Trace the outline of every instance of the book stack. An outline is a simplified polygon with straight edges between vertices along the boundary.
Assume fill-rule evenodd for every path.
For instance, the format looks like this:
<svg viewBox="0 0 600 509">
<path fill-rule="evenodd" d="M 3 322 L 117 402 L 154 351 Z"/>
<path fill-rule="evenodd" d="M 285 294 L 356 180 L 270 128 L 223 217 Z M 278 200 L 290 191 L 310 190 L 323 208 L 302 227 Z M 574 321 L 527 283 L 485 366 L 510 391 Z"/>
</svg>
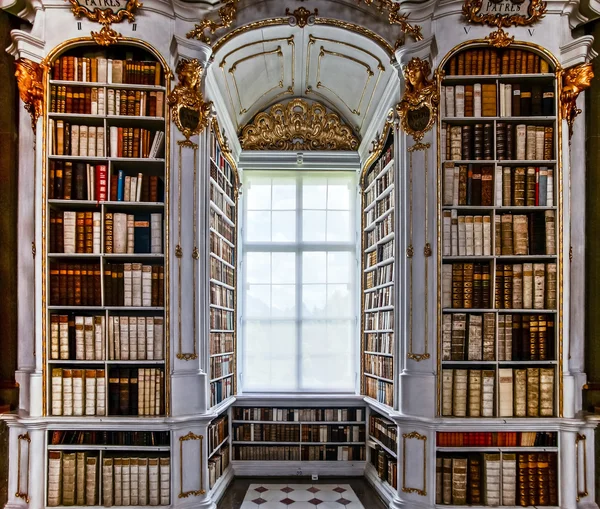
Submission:
<svg viewBox="0 0 600 509">
<path fill-rule="evenodd" d="M 48 433 L 48 445 L 89 445 L 93 446 L 100 445 L 139 446 L 157 446 L 168 447 L 170 444 L 170 431 L 124 431 L 92 430 L 54 430 Z"/>
<path fill-rule="evenodd" d="M 546 74 L 551 72 L 550 66 L 542 57 L 526 49 L 493 49 L 482 48 L 478 49 L 467 49 L 450 58 L 445 68 L 446 74 L 450 76 L 483 75 L 508 74 Z"/>
<path fill-rule="evenodd" d="M 160 157 L 163 153 L 164 139 L 164 131 L 153 131 L 143 128 L 132 128 L 126 127 L 110 126 L 110 139 L 109 152 L 111 157 L 116 158 L 148 158 L 152 159 Z"/>
<path fill-rule="evenodd" d="M 552 452 L 532 452 L 526 453 L 505 452 L 501 453 L 438 454 L 436 458 L 436 504 L 453 505 L 518 506 L 558 506 L 558 488 L 554 482 L 557 477 L 557 454 Z"/>
<path fill-rule="evenodd" d="M 490 256 L 492 252 L 491 219 L 491 215 L 459 215 L 456 209 L 443 211 L 443 256 Z"/>
<path fill-rule="evenodd" d="M 109 115 L 135 116 L 164 117 L 164 91 L 153 91 L 117 89 L 107 89 L 107 104 L 106 108 Z"/>
<path fill-rule="evenodd" d="M 48 456 L 48 506 L 53 507 L 63 505 L 82 505 L 93 506 L 98 505 L 100 464 L 98 453 L 85 452 L 49 451 Z"/>
<path fill-rule="evenodd" d="M 72 124 L 63 120 L 50 118 L 48 130 L 50 154 L 58 156 L 72 156 L 95 157 L 101 158 L 105 156 L 105 130 L 103 126 L 87 125 L 80 125 Z"/>
<path fill-rule="evenodd" d="M 151 416 L 165 415 L 164 386 L 164 370 L 160 368 L 125 368 L 121 367 L 109 370 L 108 388 L 109 392 L 108 399 L 108 407 L 109 415 L 128 415 Z"/>
<path fill-rule="evenodd" d="M 209 480 L 209 489 L 213 488 L 219 478 L 221 477 L 228 467 L 230 462 L 230 453 L 229 447 L 226 446 L 221 448 L 209 458 L 208 462 Z"/>
<path fill-rule="evenodd" d="M 221 355 L 214 357 L 210 359 L 210 365 L 211 373 L 214 378 L 220 378 L 229 376 L 233 374 L 234 362 L 234 358 L 233 354 L 228 354 L 226 355 Z"/>
<path fill-rule="evenodd" d="M 66 113 L 104 115 L 104 107 L 105 89 L 97 87 L 86 87 L 64 86 L 51 85 L 50 106 L 50 111 L 54 113 Z"/>
<path fill-rule="evenodd" d="M 55 306 L 102 306 L 101 281 L 100 263 L 62 263 L 50 262 L 50 305 Z"/>
<path fill-rule="evenodd" d="M 211 490 L 219 478 L 223 475 L 229 464 L 229 422 L 228 413 L 225 412 L 210 424 L 207 431 L 208 439 L 208 449 L 209 453 L 208 457 L 209 481 L 209 486 Z"/>
<path fill-rule="evenodd" d="M 234 420 L 270 421 L 281 422 L 330 421 L 336 422 L 343 421 L 351 421 L 362 422 L 365 418 L 365 408 L 291 408 L 237 407 L 233 407 L 233 416 Z"/>
<path fill-rule="evenodd" d="M 374 412 L 370 414 L 369 427 L 369 432 L 370 438 L 374 438 L 390 450 L 395 452 L 397 449 L 398 429 L 396 424 L 384 418 L 376 413 Z"/>
<path fill-rule="evenodd" d="M 50 360 L 105 360 L 105 316 L 101 315 L 91 316 L 84 316 L 73 313 L 65 314 L 51 313 L 50 318 Z"/>
<path fill-rule="evenodd" d="M 215 305 L 224 307 L 229 308 L 233 308 L 235 304 L 234 299 L 234 291 L 226 287 L 224 287 L 214 283 L 210 283 L 210 303 Z"/>
<path fill-rule="evenodd" d="M 490 308 L 490 268 L 489 264 L 483 263 L 469 263 L 460 263 L 444 264 L 442 267 L 442 306 L 445 308 L 456 308 L 469 309 Z"/>
<path fill-rule="evenodd" d="M 157 61 L 141 61 L 130 58 L 120 60 L 101 57 L 92 57 L 65 55 L 55 60 L 52 66 L 52 79 L 56 80 L 116 84 L 139 84 L 160 86 L 162 82 L 162 67 Z"/>
<path fill-rule="evenodd" d="M 146 265 L 139 263 L 128 263 L 122 264 L 104 263 L 104 306 L 164 307 L 164 267 L 160 265 Z"/>
<path fill-rule="evenodd" d="M 556 262 L 548 263 L 540 263 L 535 262 L 519 264 L 497 264 L 495 278 L 495 309 L 528 309 L 551 310 L 556 310 L 557 274 L 557 266 Z"/>
<path fill-rule="evenodd" d="M 507 255 L 556 255 L 555 210 L 546 210 L 524 214 L 516 214 L 508 213 L 495 215 L 495 228 L 496 254 Z"/>
<path fill-rule="evenodd" d="M 392 488 L 397 489 L 398 466 L 396 458 L 391 455 L 380 447 L 376 446 L 375 448 L 371 448 L 370 460 L 372 465 L 375 469 L 379 478 L 391 486 Z"/>
<path fill-rule="evenodd" d="M 494 171 L 492 166 L 460 165 L 456 165 L 451 162 L 445 162 L 443 168 L 443 206 L 486 206 L 488 207 L 493 205 L 494 188 L 493 177 Z"/>
<path fill-rule="evenodd" d="M 301 445 L 301 461 L 365 461 L 365 449 L 364 445 L 343 446 L 335 445 Z"/>
<path fill-rule="evenodd" d="M 106 386 L 105 369 L 78 369 L 53 367 L 51 373 L 51 416 L 84 416 L 106 415 L 105 401 L 106 393 Z"/>
<path fill-rule="evenodd" d="M 92 164 L 67 161 L 49 160 L 48 185 L 48 198 L 52 200 L 79 200 L 104 201 L 108 199 L 107 164 Z"/>
<path fill-rule="evenodd" d="M 458 313 L 448 314 L 444 313 L 443 317 L 442 336 L 442 361 L 495 361 L 495 313 L 476 314 L 470 313 Z"/>
<path fill-rule="evenodd" d="M 447 161 L 477 160 L 486 161 L 494 160 L 494 124 L 490 123 L 480 123 L 464 125 L 456 125 L 443 122 L 442 123 L 444 158 Z"/>
<path fill-rule="evenodd" d="M 108 360 L 164 360 L 164 318 L 160 316 L 108 316 Z"/>
<path fill-rule="evenodd" d="M 556 447 L 558 443 L 558 434 L 555 432 L 437 432 L 436 437 L 436 445 L 439 447 L 470 447 L 474 448 L 481 447 Z"/>
</svg>

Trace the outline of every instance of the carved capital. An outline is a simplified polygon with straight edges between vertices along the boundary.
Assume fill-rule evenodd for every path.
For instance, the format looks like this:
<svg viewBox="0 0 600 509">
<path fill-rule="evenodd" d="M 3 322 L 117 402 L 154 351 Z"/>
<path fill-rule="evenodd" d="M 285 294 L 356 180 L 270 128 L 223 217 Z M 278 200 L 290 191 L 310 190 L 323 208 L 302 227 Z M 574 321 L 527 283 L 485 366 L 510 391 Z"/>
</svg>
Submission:
<svg viewBox="0 0 600 509">
<path fill-rule="evenodd" d="M 572 67 L 563 71 L 562 76 L 562 90 L 560 99 L 561 105 L 561 114 L 563 119 L 566 119 L 569 127 L 569 139 L 573 134 L 573 126 L 576 116 L 581 113 L 581 109 L 577 108 L 576 103 L 578 97 L 581 92 L 590 87 L 594 74 L 591 63 L 587 63 Z"/>
<path fill-rule="evenodd" d="M 19 90 L 20 97 L 24 104 L 25 110 L 30 114 L 32 128 L 35 134 L 37 120 L 43 111 L 44 90 L 43 79 L 43 66 L 26 58 L 21 58 L 15 62 L 16 69 L 15 74 Z"/>
</svg>

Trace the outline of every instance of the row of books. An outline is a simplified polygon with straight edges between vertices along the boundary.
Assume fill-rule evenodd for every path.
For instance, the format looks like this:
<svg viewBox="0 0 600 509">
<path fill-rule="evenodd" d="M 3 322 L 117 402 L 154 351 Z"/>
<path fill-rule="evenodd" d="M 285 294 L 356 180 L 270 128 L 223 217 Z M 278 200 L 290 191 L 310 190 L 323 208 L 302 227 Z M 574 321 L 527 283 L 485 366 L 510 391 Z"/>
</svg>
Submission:
<svg viewBox="0 0 600 509">
<path fill-rule="evenodd" d="M 220 403 L 229 397 L 233 395 L 233 376 L 228 377 L 215 381 L 210 381 L 210 407 L 214 406 Z"/>
<path fill-rule="evenodd" d="M 374 313 L 369 313 L 365 316 L 364 323 L 365 330 L 386 330 L 394 328 L 394 311 L 379 311 Z"/>
<path fill-rule="evenodd" d="M 554 84 L 533 84 L 529 87 L 525 85 L 518 84 L 502 83 L 498 86 L 494 83 L 476 83 L 472 84 L 449 86 L 442 86 L 440 97 L 441 117 L 472 117 L 551 116 L 555 115 L 555 103 Z"/>
<path fill-rule="evenodd" d="M 394 378 L 394 365 L 393 358 L 389 357 L 364 353 L 363 366 L 365 373 L 391 380 Z"/>
<path fill-rule="evenodd" d="M 443 211 L 443 256 L 489 256 L 492 252 L 491 229 L 491 217 L 488 215 L 483 216 L 463 215 L 459 215 L 456 209 Z"/>
<path fill-rule="evenodd" d="M 233 352 L 234 348 L 234 336 L 233 332 L 222 332 L 218 333 L 210 333 L 210 355 L 218 355 Z"/>
<path fill-rule="evenodd" d="M 498 314 L 498 324 L 497 345 L 495 330 L 496 313 L 473 314 L 454 313 L 443 315 L 442 336 L 442 361 L 543 361 L 555 359 L 554 344 L 554 316 L 550 314 L 531 315 L 527 314 Z"/>
<path fill-rule="evenodd" d="M 235 306 L 234 291 L 223 286 L 212 283 L 210 285 L 210 302 L 211 304 L 229 308 L 231 309 Z"/>
<path fill-rule="evenodd" d="M 265 407 L 233 407 L 233 420 L 262 421 L 287 422 L 313 422 L 317 421 L 332 422 L 360 422 L 365 420 L 365 409 L 357 407 L 343 408 L 285 408 L 273 407 L 269 408 Z"/>
<path fill-rule="evenodd" d="M 231 179 L 232 175 L 229 163 L 226 162 L 219 149 L 219 155 L 223 163 L 223 168 L 219 168 L 215 162 L 211 162 L 210 169 L 210 175 L 213 182 L 211 183 L 214 187 L 215 183 L 225 194 L 230 200 L 235 201 L 235 193 L 233 184 Z M 230 178 L 226 177 L 224 172 L 227 172 Z"/>
<path fill-rule="evenodd" d="M 102 57 L 90 57 L 66 55 L 55 60 L 52 66 L 52 79 L 56 80 L 105 83 L 112 84 L 139 84 L 160 86 L 162 82 L 162 67 L 157 61 L 135 60 L 131 58 L 121 59 L 109 59 Z"/>
<path fill-rule="evenodd" d="M 210 155 L 211 158 L 215 164 L 216 168 L 222 173 L 224 178 L 230 183 L 233 184 L 235 179 L 234 175 L 234 171 L 232 170 L 231 166 L 224 156 L 218 141 L 216 135 L 211 136 Z"/>
<path fill-rule="evenodd" d="M 83 316 L 72 314 L 50 314 L 50 360 L 103 360 L 105 356 L 104 346 L 105 316 Z"/>
<path fill-rule="evenodd" d="M 104 263 L 104 306 L 127 306 L 160 307 L 164 306 L 164 267 L 160 265 L 146 265 L 138 263 L 128 263 L 122 264 Z"/>
<path fill-rule="evenodd" d="M 554 206 L 554 170 L 546 167 L 496 167 L 494 171 L 492 166 L 456 165 L 451 162 L 445 162 L 443 169 L 444 176 L 443 189 L 443 206 L 450 206 L 530 206 Z"/>
<path fill-rule="evenodd" d="M 394 270 L 395 264 L 392 262 L 376 269 L 368 272 L 365 275 L 365 289 L 368 290 L 383 284 L 392 283 L 394 278 Z"/>
<path fill-rule="evenodd" d="M 229 422 L 228 413 L 226 412 L 210 423 L 207 430 L 208 444 L 208 454 L 210 455 L 228 438 L 229 432 Z"/>
<path fill-rule="evenodd" d="M 82 452 L 71 452 L 51 451 L 48 454 L 48 506 L 53 507 L 61 505 L 70 506 L 76 505 L 81 506 L 93 506 L 98 504 L 98 496 L 99 456 Z"/>
<path fill-rule="evenodd" d="M 116 90 L 93 87 L 58 86 L 51 85 L 51 112 L 60 113 L 87 114 L 103 116 L 107 113 L 109 115 L 137 116 L 164 117 L 164 91 Z"/>
<path fill-rule="evenodd" d="M 162 213 L 142 213 L 130 214 L 106 212 L 104 216 L 104 253 L 115 254 L 154 253 L 160 255 L 163 251 L 162 241 L 163 223 Z M 101 212 L 83 211 L 67 211 L 50 209 L 50 253 L 78 253 L 101 254 Z"/>
<path fill-rule="evenodd" d="M 547 210 L 525 214 L 504 213 L 495 216 L 495 229 L 496 253 L 504 255 L 556 255 L 555 210 Z"/>
<path fill-rule="evenodd" d="M 99 263 L 87 263 L 75 264 L 50 262 L 50 305 L 59 306 L 102 306 L 101 269 Z"/>
<path fill-rule="evenodd" d="M 221 309 L 217 309 L 211 308 L 209 317 L 210 327 L 212 329 L 229 331 L 234 329 L 235 325 L 235 319 L 233 311 L 228 311 Z"/>
<path fill-rule="evenodd" d="M 524 49 L 482 49 L 468 49 L 452 56 L 446 65 L 445 71 L 449 76 L 511 74 L 545 74 L 550 72 L 549 64 L 539 55 Z"/>
<path fill-rule="evenodd" d="M 500 309 L 543 309 L 554 310 L 557 306 L 557 263 L 524 263 L 522 264 L 497 264 L 496 269 L 495 294 L 495 308 Z"/>
<path fill-rule="evenodd" d="M 371 449 L 370 459 L 372 464 L 376 470 L 379 478 L 388 483 L 392 488 L 397 489 L 398 469 L 397 460 L 380 447 L 376 447 Z"/>
<path fill-rule="evenodd" d="M 558 506 L 557 463 L 557 453 L 493 453 L 461 455 L 438 455 L 436 459 L 436 504 L 454 505 L 517 506 Z"/>
<path fill-rule="evenodd" d="M 396 451 L 397 450 L 398 428 L 396 424 L 389 421 L 374 412 L 370 414 L 369 427 L 369 434 L 391 450 Z"/>
<path fill-rule="evenodd" d="M 93 430 L 53 430 L 48 433 L 49 445 L 108 445 L 131 446 L 148 446 L 165 447 L 170 445 L 170 431 L 123 431 Z"/>
<path fill-rule="evenodd" d="M 390 144 L 386 149 L 380 156 L 377 161 L 373 164 L 367 173 L 364 180 L 364 188 L 367 188 L 370 184 L 374 182 L 381 172 L 388 164 L 393 158 L 394 149 L 394 145 Z M 393 174 L 390 178 L 391 178 L 393 183 Z"/>
<path fill-rule="evenodd" d="M 224 220 L 222 216 L 212 209 L 210 211 L 210 227 L 220 235 L 231 243 L 235 243 L 235 239 L 234 232 L 235 228 Z"/>
<path fill-rule="evenodd" d="M 375 250 L 371 251 L 366 254 L 366 267 L 368 268 L 373 266 L 383 261 L 388 260 L 394 257 L 394 241 L 392 240 L 377 246 Z"/>
<path fill-rule="evenodd" d="M 373 185 L 367 188 L 365 192 L 365 208 L 369 207 L 376 200 L 376 205 L 369 211 L 377 211 L 379 216 L 384 212 L 386 208 L 393 207 L 394 203 L 394 189 L 389 187 L 394 184 L 394 171 L 391 167 L 383 173 L 379 173 Z M 385 193 L 385 196 L 380 196 Z"/>
<path fill-rule="evenodd" d="M 369 397 L 388 406 L 393 407 L 394 395 L 394 384 L 391 382 L 380 380 L 366 376 L 364 376 L 364 394 Z"/>
<path fill-rule="evenodd" d="M 162 178 L 151 175 L 145 175 L 140 172 L 135 175 L 126 175 L 125 170 L 115 170 L 112 175 L 108 173 L 107 166 L 103 164 L 77 163 L 70 161 L 50 160 L 49 168 L 48 199 L 104 201 L 163 202 L 164 186 Z"/>
<path fill-rule="evenodd" d="M 358 445 L 349 446 L 337 445 L 306 445 L 302 446 L 294 445 L 271 445 L 267 446 L 241 445 L 233 445 L 233 460 L 252 461 L 365 461 L 365 451 L 364 446 Z"/>
<path fill-rule="evenodd" d="M 383 223 L 378 223 L 376 228 L 366 232 L 365 245 L 367 249 L 373 247 L 374 245 L 390 235 L 393 235 L 394 231 L 393 211 L 391 214 L 387 215 Z"/>
<path fill-rule="evenodd" d="M 218 257 L 224 261 L 232 265 L 235 265 L 235 255 L 234 248 L 229 244 L 222 238 L 217 236 L 214 232 L 210 232 L 210 252 L 214 254 Z"/>
<path fill-rule="evenodd" d="M 217 188 L 214 182 L 211 182 L 210 189 L 210 199 L 231 221 L 235 222 L 235 210 L 234 206 L 227 201 L 224 194 L 221 190 Z"/>
<path fill-rule="evenodd" d="M 164 151 L 164 131 L 153 131 L 143 128 L 134 128 L 110 126 L 110 137 L 109 152 L 111 157 L 128 158 L 147 158 L 154 159 L 162 156 Z"/>
<path fill-rule="evenodd" d="M 498 372 L 499 386 L 499 406 L 496 414 L 494 402 L 495 396 L 496 374 L 494 370 L 467 369 L 442 369 L 442 415 L 458 417 L 492 417 L 496 415 L 500 417 L 554 417 L 554 391 L 555 371 L 554 367 L 546 368 L 535 368 L 520 369 L 500 368 Z"/>
<path fill-rule="evenodd" d="M 379 290 L 374 291 L 365 293 L 364 300 L 364 306 L 365 312 L 369 312 L 375 309 L 386 306 L 391 306 L 394 304 L 393 299 L 393 295 L 392 288 L 389 286 L 378 289 Z"/>
<path fill-rule="evenodd" d="M 228 467 L 230 462 L 230 451 L 228 446 L 220 448 L 219 452 L 212 456 L 208 461 L 209 483 L 209 489 L 212 489 L 216 483 L 217 480 L 221 477 Z"/>
<path fill-rule="evenodd" d="M 365 442 L 365 430 L 364 425 L 322 425 L 301 425 L 301 432 L 302 442 Z"/>
<path fill-rule="evenodd" d="M 369 227 L 375 222 L 382 219 L 382 216 L 392 208 L 394 207 L 395 197 L 394 189 L 391 189 L 387 194 L 377 200 L 374 206 L 366 208 L 365 219 L 365 226 Z M 368 200 L 368 195 L 373 190 L 369 190 L 367 193 L 367 202 Z M 380 183 L 379 179 L 376 183 Z"/>
<path fill-rule="evenodd" d="M 442 264 L 442 308 L 461 308 L 465 309 L 480 308 L 489 309 L 491 305 L 490 276 L 490 265 L 487 263 L 451 263 L 453 264 Z"/>
<path fill-rule="evenodd" d="M 125 415 L 156 416 L 165 414 L 164 370 L 160 368 L 120 368 L 109 371 L 109 396 L 108 405 L 109 415 Z"/>
<path fill-rule="evenodd" d="M 95 157 L 105 157 L 105 129 L 103 126 L 87 125 L 73 125 L 63 120 L 50 118 L 49 123 L 48 135 L 49 139 L 48 144 L 51 155 L 57 155 Z"/>
<path fill-rule="evenodd" d="M 300 426 L 292 424 L 269 424 L 249 423 L 247 424 L 234 424 L 233 429 L 233 439 L 236 441 L 276 442 L 300 442 Z"/>
<path fill-rule="evenodd" d="M 392 355 L 394 351 L 394 335 L 390 332 L 386 332 L 382 333 L 368 333 L 364 334 L 364 347 L 366 352 L 375 352 Z"/>
<path fill-rule="evenodd" d="M 108 316 L 108 360 L 164 360 L 164 317 L 160 316 Z"/>
<path fill-rule="evenodd" d="M 104 369 L 90 369 L 52 368 L 51 373 L 51 416 L 83 416 L 106 415 L 105 401 L 106 397 L 106 381 Z"/>
<path fill-rule="evenodd" d="M 445 154 L 445 159 L 450 161 L 465 160 L 552 160 L 554 152 L 554 128 L 550 126 L 542 126 L 519 124 L 515 125 L 498 122 L 496 128 L 496 155 L 494 159 L 494 128 L 492 123 L 479 123 L 472 125 L 451 125 L 443 122 L 441 144 Z"/>
<path fill-rule="evenodd" d="M 210 373 L 211 379 L 214 379 L 222 377 L 231 375 L 233 373 L 234 363 L 234 358 L 232 354 L 218 356 L 210 359 Z"/>
<path fill-rule="evenodd" d="M 439 447 L 554 447 L 558 445 L 558 434 L 555 432 L 437 432 L 436 437 L 436 445 Z"/>
</svg>

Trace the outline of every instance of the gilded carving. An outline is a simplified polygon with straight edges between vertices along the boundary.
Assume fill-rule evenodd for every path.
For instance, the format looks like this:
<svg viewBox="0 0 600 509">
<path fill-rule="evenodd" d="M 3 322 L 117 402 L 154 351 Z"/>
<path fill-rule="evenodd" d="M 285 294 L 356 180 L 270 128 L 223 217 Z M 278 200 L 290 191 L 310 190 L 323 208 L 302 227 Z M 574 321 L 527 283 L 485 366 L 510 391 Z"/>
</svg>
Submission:
<svg viewBox="0 0 600 509">
<path fill-rule="evenodd" d="M 268 112 L 262 112 L 257 115 L 252 122 L 244 127 L 240 136 L 240 142 L 244 150 L 358 150 L 359 140 L 348 125 L 344 124 L 337 113 L 328 112 L 325 106 L 317 102 L 310 103 L 300 98 L 295 98 L 285 104 L 281 103 L 271 107 Z"/>
<path fill-rule="evenodd" d="M 497 29 L 484 38 L 490 45 L 499 48 L 503 48 L 507 47 L 514 42 L 515 38 L 514 36 L 510 37 L 508 33 L 501 28 Z"/>
<path fill-rule="evenodd" d="M 144 5 L 137 0 L 127 0 L 125 6 L 115 11 L 111 8 L 96 7 L 91 11 L 77 0 L 67 0 L 72 4 L 71 10 L 78 19 L 83 16 L 92 21 L 96 21 L 103 26 L 99 32 L 90 32 L 93 38 L 97 44 L 105 46 L 115 44 L 123 36 L 110 27 L 111 24 L 120 22 L 126 19 L 132 23 L 135 19 L 135 11 Z"/>
<path fill-rule="evenodd" d="M 189 31 L 186 35 L 187 38 L 195 38 L 207 44 L 211 43 L 210 37 L 205 34 L 206 29 L 210 31 L 210 34 L 214 34 L 217 30 L 230 27 L 237 17 L 237 4 L 240 0 L 226 0 L 223 6 L 217 11 L 221 22 L 216 22 L 206 18 L 202 19 L 200 23 L 196 24 L 193 30 Z"/>
<path fill-rule="evenodd" d="M 178 64 L 176 70 L 178 78 L 178 83 L 168 97 L 168 103 L 170 107 L 173 121 L 189 143 L 190 137 L 199 134 L 208 126 L 212 113 L 212 102 L 205 102 L 200 89 L 204 69 L 198 59 L 181 59 Z"/>
<path fill-rule="evenodd" d="M 576 116 L 580 114 L 582 110 L 576 107 L 576 102 L 578 97 L 581 92 L 590 87 L 592 79 L 594 75 L 591 63 L 586 63 L 565 70 L 562 77 L 561 106 L 562 118 L 567 120 L 569 128 L 569 138 L 571 138 L 573 133 L 573 126 Z"/>
<path fill-rule="evenodd" d="M 318 14 L 318 9 L 315 9 L 313 14 L 312 12 L 303 7 L 301 7 L 291 12 L 290 12 L 289 8 L 286 8 L 286 15 L 289 16 L 289 22 L 291 26 L 298 26 L 299 28 L 303 28 L 307 25 L 313 25 Z"/>
<path fill-rule="evenodd" d="M 365 4 L 371 5 L 376 1 L 378 10 L 381 12 L 387 11 L 390 25 L 396 24 L 399 25 L 403 33 L 411 35 L 415 41 L 419 41 L 423 39 L 422 31 L 422 27 L 418 25 L 413 25 L 407 21 L 408 19 L 408 14 L 401 14 L 400 9 L 401 3 L 390 0 L 364 0 Z M 396 43 L 396 48 L 403 44 L 403 38 L 399 38 Z M 361 0 L 357 1 L 361 4 Z"/>
<path fill-rule="evenodd" d="M 490 2 L 486 2 L 484 7 L 484 0 L 465 0 L 462 10 L 463 14 L 469 22 L 498 27 L 523 26 L 531 25 L 546 15 L 547 6 L 547 2 L 540 0 L 529 0 L 529 5 L 525 13 L 521 11 L 523 6 L 524 0 L 494 0 Z M 510 13 L 503 14 L 506 10 Z"/>
<path fill-rule="evenodd" d="M 26 58 L 21 58 L 15 62 L 16 69 L 15 72 L 20 97 L 24 104 L 25 110 L 30 114 L 32 128 L 35 134 L 37 120 L 42 113 L 43 109 L 44 94 L 43 77 L 43 66 Z"/>
<path fill-rule="evenodd" d="M 404 68 L 403 72 L 406 82 L 406 87 L 401 101 L 395 108 L 401 120 L 401 124 L 404 131 L 413 137 L 416 142 L 420 141 L 426 132 L 431 129 L 435 122 L 438 113 L 439 93 L 435 81 L 428 78 L 431 71 L 429 61 L 414 57 Z"/>
</svg>

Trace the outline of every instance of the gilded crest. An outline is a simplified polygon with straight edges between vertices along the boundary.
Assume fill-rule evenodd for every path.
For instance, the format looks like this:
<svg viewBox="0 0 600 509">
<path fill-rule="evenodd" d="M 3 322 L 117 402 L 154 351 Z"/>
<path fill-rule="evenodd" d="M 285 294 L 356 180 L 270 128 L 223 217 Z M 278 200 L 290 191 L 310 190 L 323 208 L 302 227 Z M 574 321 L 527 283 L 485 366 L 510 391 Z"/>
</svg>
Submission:
<svg viewBox="0 0 600 509">
<path fill-rule="evenodd" d="M 197 59 L 181 59 L 178 64 L 176 70 L 178 78 L 178 83 L 168 97 L 168 103 L 170 107 L 173 120 L 188 142 L 191 137 L 200 133 L 208 126 L 212 112 L 212 102 L 205 102 L 201 90 L 201 82 L 204 69 Z"/>
<path fill-rule="evenodd" d="M 493 27 L 528 26 L 540 20 L 546 14 L 547 4 L 544 0 L 465 0 L 462 10 L 463 14 L 470 23 L 485 24 Z"/>
<path fill-rule="evenodd" d="M 417 142 L 421 140 L 426 132 L 432 128 L 437 118 L 439 101 L 439 94 L 435 81 L 427 77 L 431 74 L 430 62 L 415 57 L 404 67 L 403 72 L 405 79 L 405 89 L 402 99 L 396 108 L 403 130 L 414 138 Z"/>
<path fill-rule="evenodd" d="M 563 83 L 561 95 L 561 108 L 562 118 L 567 120 L 569 127 L 569 138 L 571 138 L 573 133 L 573 126 L 576 116 L 581 113 L 581 109 L 577 108 L 576 103 L 578 97 L 581 92 L 590 87 L 594 75 L 591 63 L 586 63 L 565 70 L 562 77 Z"/>
<path fill-rule="evenodd" d="M 42 113 L 43 109 L 44 96 L 43 75 L 43 66 L 28 59 L 22 58 L 15 62 L 16 69 L 15 72 L 20 97 L 24 104 L 25 110 L 30 114 L 32 128 L 35 134 L 37 120 Z"/>
<path fill-rule="evenodd" d="M 277 104 L 271 107 L 269 111 L 260 113 L 254 118 L 253 122 L 243 128 L 240 138 L 240 142 L 244 150 L 358 150 L 359 140 L 355 135 L 350 127 L 344 123 L 336 113 L 328 112 L 325 106 L 317 102 L 310 103 L 300 98 L 291 99 L 287 104 Z"/>
</svg>

